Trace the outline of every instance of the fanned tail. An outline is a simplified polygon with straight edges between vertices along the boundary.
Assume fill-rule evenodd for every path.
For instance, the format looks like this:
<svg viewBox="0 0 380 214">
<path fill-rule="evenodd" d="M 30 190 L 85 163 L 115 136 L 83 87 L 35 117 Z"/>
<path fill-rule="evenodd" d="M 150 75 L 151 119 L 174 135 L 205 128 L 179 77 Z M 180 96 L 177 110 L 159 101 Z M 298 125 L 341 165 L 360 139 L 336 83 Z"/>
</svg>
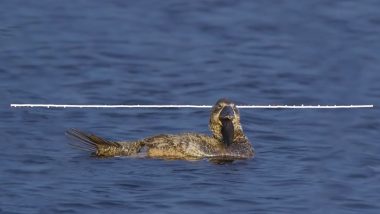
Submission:
<svg viewBox="0 0 380 214">
<path fill-rule="evenodd" d="M 116 142 L 112 142 L 99 137 L 95 135 L 86 133 L 76 129 L 70 129 L 65 133 L 71 138 L 77 140 L 79 140 L 74 143 L 68 143 L 72 146 L 78 149 L 90 152 L 94 155 L 101 156 L 113 156 L 117 155 L 118 151 L 122 150 L 122 145 Z"/>
</svg>

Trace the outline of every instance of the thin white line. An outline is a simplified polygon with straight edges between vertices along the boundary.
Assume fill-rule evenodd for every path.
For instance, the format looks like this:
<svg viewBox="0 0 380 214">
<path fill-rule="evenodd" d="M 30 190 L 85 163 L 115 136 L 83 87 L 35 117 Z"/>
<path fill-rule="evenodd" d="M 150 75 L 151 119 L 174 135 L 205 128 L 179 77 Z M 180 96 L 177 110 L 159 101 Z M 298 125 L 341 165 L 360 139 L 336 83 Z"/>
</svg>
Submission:
<svg viewBox="0 0 380 214">
<path fill-rule="evenodd" d="M 32 107 L 45 108 L 211 108 L 211 105 L 83 105 L 61 104 L 10 104 L 11 107 L 29 107 L 34 108 Z M 243 108 L 248 109 L 305 109 L 327 109 L 350 108 L 373 108 L 373 105 L 237 105 L 237 107 L 243 109 Z"/>
</svg>

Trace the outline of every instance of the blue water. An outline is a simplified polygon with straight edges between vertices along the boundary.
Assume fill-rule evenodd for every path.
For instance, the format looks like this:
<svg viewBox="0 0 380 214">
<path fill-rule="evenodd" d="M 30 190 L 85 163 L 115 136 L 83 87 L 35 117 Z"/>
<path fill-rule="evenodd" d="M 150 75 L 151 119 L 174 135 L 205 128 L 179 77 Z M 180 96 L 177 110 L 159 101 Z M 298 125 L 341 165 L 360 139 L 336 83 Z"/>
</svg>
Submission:
<svg viewBox="0 0 380 214">
<path fill-rule="evenodd" d="M 380 213 L 380 110 L 380 0 L 344 1 L 321 0 L 315 1 L 111 1 L 73 0 L 59 1 L 41 0 L 35 1 L 1 0 L 0 10 L 0 213 L 282 213 Z M 68 146 L 69 139 L 64 135 L 65 130 L 73 127 L 96 133 L 109 139 L 139 139 L 153 134 L 191 131 L 207 133 L 209 109 L 193 109 L 10 109 L 9 103 L 106 104 L 212 104 L 222 97 L 227 97 L 239 104 L 375 104 L 375 109 L 317 110 L 241 110 L 242 126 L 258 153 L 255 159 L 222 165 L 217 165 L 204 161 L 193 162 L 119 158 L 97 159 Z"/>
</svg>

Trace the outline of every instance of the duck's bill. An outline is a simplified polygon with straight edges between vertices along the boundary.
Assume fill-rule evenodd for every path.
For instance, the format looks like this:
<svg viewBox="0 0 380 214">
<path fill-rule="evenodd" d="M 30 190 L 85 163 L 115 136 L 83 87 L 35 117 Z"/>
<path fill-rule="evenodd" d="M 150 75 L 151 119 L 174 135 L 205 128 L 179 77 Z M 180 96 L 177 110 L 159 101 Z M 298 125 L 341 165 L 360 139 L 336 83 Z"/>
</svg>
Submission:
<svg viewBox="0 0 380 214">
<path fill-rule="evenodd" d="M 234 128 L 232 120 L 228 119 L 224 119 L 220 122 L 222 122 L 222 130 L 221 130 L 223 138 L 223 141 L 226 146 L 228 146 L 232 144 L 234 136 Z"/>
<path fill-rule="evenodd" d="M 231 106 L 225 106 L 220 113 L 219 118 L 222 124 L 222 130 L 221 130 L 223 138 L 223 141 L 228 147 L 231 143 L 232 144 L 234 137 L 234 129 L 233 120 L 235 116 L 234 110 L 233 110 Z"/>
</svg>

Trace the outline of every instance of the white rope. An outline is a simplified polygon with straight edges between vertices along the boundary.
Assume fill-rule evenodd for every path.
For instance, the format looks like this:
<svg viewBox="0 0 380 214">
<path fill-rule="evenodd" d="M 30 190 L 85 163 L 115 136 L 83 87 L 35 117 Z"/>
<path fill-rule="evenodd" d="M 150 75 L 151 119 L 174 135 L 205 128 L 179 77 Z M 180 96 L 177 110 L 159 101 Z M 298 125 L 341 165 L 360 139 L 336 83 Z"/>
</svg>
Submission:
<svg viewBox="0 0 380 214">
<path fill-rule="evenodd" d="M 19 107 L 36 108 L 34 107 L 41 108 L 212 108 L 212 105 L 82 105 L 60 104 L 10 104 L 11 107 Z M 373 105 L 237 105 L 238 108 L 243 109 L 301 109 L 331 109 L 352 108 L 373 108 Z"/>
</svg>

